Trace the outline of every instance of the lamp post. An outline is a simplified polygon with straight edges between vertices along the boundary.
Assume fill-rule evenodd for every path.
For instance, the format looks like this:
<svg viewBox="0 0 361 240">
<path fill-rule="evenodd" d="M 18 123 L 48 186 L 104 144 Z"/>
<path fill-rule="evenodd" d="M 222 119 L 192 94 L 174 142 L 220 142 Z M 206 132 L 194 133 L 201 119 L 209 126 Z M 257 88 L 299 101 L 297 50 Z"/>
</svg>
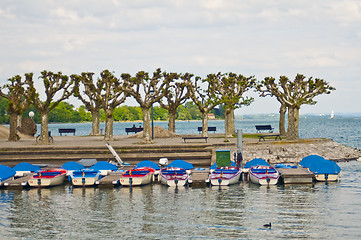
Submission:
<svg viewBox="0 0 361 240">
<path fill-rule="evenodd" d="M 152 131 L 152 140 L 154 140 L 154 128 L 153 113 L 153 104 L 152 102 L 151 109 L 151 117 L 152 123 L 151 121 Z M 153 97 L 154 91 L 154 90 L 150 90 L 150 93 Z"/>
<path fill-rule="evenodd" d="M 32 111 L 29 112 L 29 117 L 32 119 L 34 116 L 34 112 Z"/>
</svg>

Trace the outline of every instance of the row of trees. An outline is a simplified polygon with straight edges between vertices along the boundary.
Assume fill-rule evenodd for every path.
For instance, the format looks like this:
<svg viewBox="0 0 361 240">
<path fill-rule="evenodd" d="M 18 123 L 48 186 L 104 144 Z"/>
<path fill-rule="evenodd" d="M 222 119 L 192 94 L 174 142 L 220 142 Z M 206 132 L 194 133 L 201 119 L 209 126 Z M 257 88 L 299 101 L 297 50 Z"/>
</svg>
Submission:
<svg viewBox="0 0 361 240">
<path fill-rule="evenodd" d="M 82 105 L 78 108 L 76 108 L 71 104 L 65 101 L 63 101 L 52 110 L 49 114 L 49 123 L 67 123 L 90 122 L 92 121 L 91 113 Z M 113 116 L 113 121 L 138 121 L 143 119 L 141 108 L 137 106 L 131 106 L 123 105 L 115 108 Z M 177 108 L 176 120 L 201 120 L 202 116 L 198 108 L 194 103 L 190 101 L 182 105 Z M 9 116 L 6 110 L 10 101 L 0 96 L 0 124 L 9 124 Z M 154 106 L 153 115 L 154 120 L 167 121 L 169 120 L 169 116 L 168 111 L 160 106 Z M 28 109 L 23 112 L 22 118 L 27 118 L 30 111 L 34 113 L 33 119 L 35 123 L 41 123 L 41 117 L 37 110 L 34 106 L 30 105 Z M 224 119 L 224 109 L 222 105 L 217 108 L 212 111 L 216 119 Z M 105 122 L 105 113 L 103 109 L 100 109 L 100 121 Z"/>
<path fill-rule="evenodd" d="M 17 119 L 22 113 L 31 104 L 37 109 L 41 116 L 41 144 L 48 144 L 48 115 L 59 103 L 73 95 L 81 100 L 85 107 L 92 114 L 92 128 L 91 135 L 99 135 L 100 117 L 100 110 L 103 109 L 105 116 L 105 131 L 104 140 L 113 140 L 113 120 L 114 110 L 129 97 L 134 98 L 141 108 L 143 116 L 143 143 L 151 143 L 150 109 L 154 103 L 158 103 L 169 112 L 168 130 L 175 133 L 175 123 L 177 108 L 188 100 L 191 99 L 198 108 L 202 115 L 202 136 L 208 136 L 208 113 L 221 103 L 224 107 L 225 117 L 225 140 L 235 134 L 234 119 L 234 110 L 244 105 L 250 105 L 254 99 L 243 96 L 245 92 L 254 89 L 258 91 L 262 97 L 267 96 L 275 96 L 281 105 L 280 109 L 281 113 L 288 111 L 288 131 L 282 132 L 284 128 L 284 115 L 281 114 L 280 124 L 283 123 L 281 134 L 290 139 L 298 139 L 298 132 L 299 110 L 302 104 L 315 104 L 314 97 L 324 93 L 328 94 L 335 89 L 322 79 L 307 78 L 299 73 L 293 81 L 282 75 L 278 82 L 272 77 L 265 78 L 262 82 L 257 82 L 254 76 L 246 77 L 240 74 L 232 73 L 225 73 L 209 74 L 205 79 L 189 73 L 182 74 L 163 72 L 158 68 L 152 75 L 141 70 L 133 76 L 128 73 L 124 73 L 117 77 L 110 70 L 105 70 L 100 73 L 100 77 L 94 80 L 94 73 L 84 73 L 67 76 L 60 72 L 56 73 L 45 71 L 41 72 L 40 78 L 44 86 L 46 100 L 41 100 L 35 86 L 32 73 L 26 73 L 24 79 L 18 75 L 9 79 L 9 83 L 3 87 L 9 91 L 6 93 L 0 91 L 0 95 L 9 100 L 8 110 L 10 117 L 10 132 L 9 141 L 17 141 L 16 135 Z"/>
</svg>

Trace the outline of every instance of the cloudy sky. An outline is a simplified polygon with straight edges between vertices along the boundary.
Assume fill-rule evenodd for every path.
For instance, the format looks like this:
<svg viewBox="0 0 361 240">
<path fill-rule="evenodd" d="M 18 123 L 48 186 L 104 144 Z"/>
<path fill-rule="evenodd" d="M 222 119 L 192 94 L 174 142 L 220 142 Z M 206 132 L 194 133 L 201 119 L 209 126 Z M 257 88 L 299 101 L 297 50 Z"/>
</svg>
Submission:
<svg viewBox="0 0 361 240">
<path fill-rule="evenodd" d="M 278 77 L 283 74 L 292 79 L 298 73 L 324 79 L 337 89 L 332 94 L 316 97 L 317 105 L 301 107 L 301 113 L 329 113 L 334 110 L 335 114 L 361 112 L 361 1 L 357 0 L 319 0 L 307 1 L 293 0 L 158 0 L 65 0 L 61 1 L 43 0 L 0 0 L 0 85 L 6 84 L 7 79 L 15 75 L 33 72 L 36 78 L 42 70 L 61 71 L 65 74 L 80 73 L 84 71 L 91 71 L 97 73 L 105 69 L 113 70 L 116 75 L 127 72 L 133 74 L 141 70 L 151 72 L 160 67 L 163 71 L 183 73 L 188 72 L 203 77 L 210 73 L 223 72 L 234 72 L 248 76 L 253 75 L 260 81 L 267 76 Z M 264 113 L 278 113 L 279 103 L 271 98 L 259 98 L 255 93 L 249 93 L 256 98 L 252 105 L 238 110 L 239 114 Z"/>
</svg>

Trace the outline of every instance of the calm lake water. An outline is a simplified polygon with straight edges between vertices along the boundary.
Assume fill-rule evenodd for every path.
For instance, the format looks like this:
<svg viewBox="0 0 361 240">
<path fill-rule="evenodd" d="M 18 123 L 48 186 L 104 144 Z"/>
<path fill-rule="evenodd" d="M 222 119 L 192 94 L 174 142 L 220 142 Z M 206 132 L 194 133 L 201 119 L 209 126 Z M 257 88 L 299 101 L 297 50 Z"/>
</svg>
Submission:
<svg viewBox="0 0 361 240">
<path fill-rule="evenodd" d="M 119 187 L 115 188 L 73 188 L 67 185 L 46 189 L 0 190 L 0 239 L 171 239 L 361 239 L 361 162 L 338 163 L 342 169 L 341 181 L 334 183 L 321 183 L 306 185 L 273 186 L 269 188 L 248 183 L 242 183 L 222 188 L 216 187 L 193 188 L 189 187 L 172 188 L 157 184 L 132 188 Z M 326 119 L 316 118 L 307 118 L 300 121 L 300 137 L 328 137 L 350 146 L 361 148 L 361 118 Z M 235 126 L 245 132 L 255 132 L 254 124 L 271 124 L 277 131 L 277 120 L 238 120 Z M 200 122 L 177 122 L 177 130 L 183 133 L 194 132 Z M 115 134 L 125 134 L 124 127 L 131 127 L 133 123 L 115 123 Z M 89 126 L 72 124 L 77 130 L 78 135 L 90 134 Z M 222 132 L 222 121 L 211 121 L 209 126 L 217 126 L 217 132 Z M 50 128 L 55 132 L 60 125 L 51 124 Z M 262 225 L 272 222 L 272 228 L 266 228 Z M 156 125 L 166 127 L 167 123 L 157 123 Z"/>
</svg>

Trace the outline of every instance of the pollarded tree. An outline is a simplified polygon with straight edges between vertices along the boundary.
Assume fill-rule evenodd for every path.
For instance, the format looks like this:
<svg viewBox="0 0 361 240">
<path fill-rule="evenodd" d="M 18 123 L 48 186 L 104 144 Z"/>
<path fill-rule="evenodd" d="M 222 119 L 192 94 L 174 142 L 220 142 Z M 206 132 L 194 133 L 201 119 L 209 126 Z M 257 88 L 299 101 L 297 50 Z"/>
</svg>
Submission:
<svg viewBox="0 0 361 240">
<path fill-rule="evenodd" d="M 117 78 L 108 70 L 105 70 L 100 73 L 101 79 L 97 82 L 101 81 L 104 84 L 102 96 L 103 102 L 103 110 L 104 108 L 106 118 L 105 123 L 105 133 L 104 140 L 108 141 L 113 139 L 113 117 L 114 109 L 126 100 L 127 95 L 128 96 L 122 87 L 123 83 Z"/>
<path fill-rule="evenodd" d="M 280 96 L 284 96 L 284 92 L 277 82 L 276 84 L 275 82 L 275 78 L 271 77 L 267 77 L 261 82 L 262 83 L 257 85 L 257 89 L 260 93 L 261 98 L 262 97 L 269 96 L 275 96 L 276 98 L 280 103 L 280 107 L 279 114 L 280 112 L 279 123 L 279 132 L 281 136 L 286 136 L 285 119 L 286 114 L 287 110 L 287 106 L 285 101 L 286 97 L 282 97 Z M 280 76 L 280 78 L 279 82 L 283 82 L 288 81 L 288 78 L 284 76 Z"/>
<path fill-rule="evenodd" d="M 95 136 L 100 136 L 100 110 L 103 106 L 102 90 L 104 89 L 104 85 L 105 83 L 102 78 L 99 78 L 95 84 L 93 78 L 94 73 L 88 72 L 84 72 L 79 75 L 71 75 L 71 77 L 74 82 L 73 93 L 74 91 L 74 96 L 81 100 L 85 106 L 87 110 L 91 112 L 92 118 L 92 129 L 90 135 Z M 80 94 L 80 83 L 85 87 L 83 93 L 86 95 Z"/>
<path fill-rule="evenodd" d="M 235 132 L 234 115 L 234 110 L 244 105 L 248 106 L 253 102 L 254 98 L 243 97 L 243 94 L 250 89 L 255 86 L 255 80 L 254 76 L 246 77 L 240 74 L 239 75 L 232 73 L 222 74 L 220 73 L 211 75 L 215 78 L 218 79 L 219 83 L 218 91 L 222 97 L 221 101 L 224 105 L 225 113 L 225 139 L 227 140 L 228 137 L 232 137 Z"/>
<path fill-rule="evenodd" d="M 41 115 L 41 127 L 40 144 L 48 144 L 48 116 L 49 112 L 55 108 L 60 102 L 68 98 L 72 93 L 71 87 L 72 83 L 67 76 L 62 74 L 61 72 L 55 73 L 48 71 L 42 71 L 40 77 L 43 81 L 44 86 L 45 90 L 46 100 L 42 101 L 39 96 L 39 94 L 35 88 L 35 85 L 33 79 L 33 73 L 25 74 L 26 78 L 25 82 L 29 85 L 29 94 L 27 97 L 30 103 L 34 105 Z M 55 96 L 59 92 L 60 96 L 55 102 L 54 100 Z"/>
<path fill-rule="evenodd" d="M 0 96 L 1 96 L 9 100 L 7 108 L 10 118 L 9 125 L 10 129 L 9 134 L 8 141 L 16 141 L 20 139 L 17 133 L 18 121 L 17 122 L 18 116 L 22 115 L 23 111 L 28 107 L 28 102 L 25 96 L 26 92 L 25 87 L 24 89 L 25 82 L 22 81 L 22 76 L 17 75 L 9 79 L 8 78 L 9 83 L 4 85 L 4 88 L 9 89 L 7 94 L 3 93 L 0 87 Z"/>
<path fill-rule="evenodd" d="M 204 80 L 199 77 L 195 78 L 194 82 L 187 80 L 187 87 L 191 97 L 194 103 L 195 103 L 202 114 L 202 137 L 208 137 L 208 113 L 215 107 L 221 103 L 222 97 L 217 90 L 219 86 L 219 82 L 217 76 L 214 74 L 209 74 Z"/>
<path fill-rule="evenodd" d="M 299 112 L 301 105 L 305 104 L 309 104 L 313 105 L 317 103 L 317 102 L 313 100 L 317 95 L 324 94 L 330 94 L 335 88 L 331 86 L 324 80 L 318 78 L 314 79 L 311 77 L 307 79 L 303 74 L 297 74 L 294 81 L 290 81 L 287 77 L 283 76 L 280 77 L 279 83 L 275 83 L 273 78 L 267 78 L 262 82 L 269 92 L 277 98 L 282 104 L 280 105 L 285 104 L 288 109 L 288 119 L 287 138 L 293 140 L 298 139 L 299 116 Z"/>
<path fill-rule="evenodd" d="M 186 81 L 190 80 L 193 75 L 188 73 L 179 75 L 175 73 L 164 73 L 164 78 L 169 81 L 170 85 L 168 89 L 166 89 L 167 93 L 165 94 L 166 104 L 161 101 L 159 102 L 161 106 L 169 112 L 168 130 L 175 133 L 175 121 L 177 112 L 177 108 L 184 103 L 190 97 L 188 89 L 186 85 Z"/>
<path fill-rule="evenodd" d="M 150 135 L 151 131 L 150 120 L 150 109 L 153 103 L 158 102 L 165 96 L 167 89 L 169 85 L 168 79 L 164 78 L 164 72 L 162 75 L 161 69 L 159 68 L 154 72 L 151 78 L 148 73 L 143 71 L 138 72 L 135 77 L 131 77 L 131 75 L 126 73 L 122 74 L 121 77 L 124 82 L 123 89 L 128 95 L 133 97 L 137 101 L 141 108 L 143 113 L 143 138 L 142 142 L 146 144 L 153 143 Z"/>
</svg>

